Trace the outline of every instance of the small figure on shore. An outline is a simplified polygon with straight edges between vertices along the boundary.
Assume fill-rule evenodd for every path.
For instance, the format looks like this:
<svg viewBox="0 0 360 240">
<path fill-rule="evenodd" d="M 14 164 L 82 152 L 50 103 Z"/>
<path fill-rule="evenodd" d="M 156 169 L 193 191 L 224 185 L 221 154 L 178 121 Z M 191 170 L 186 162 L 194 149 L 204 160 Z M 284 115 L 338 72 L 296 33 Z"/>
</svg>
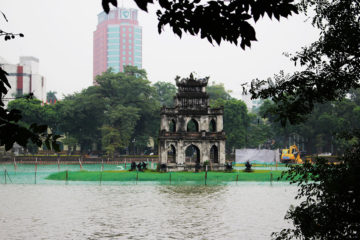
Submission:
<svg viewBox="0 0 360 240">
<path fill-rule="evenodd" d="M 130 171 L 135 171 L 136 169 L 137 164 L 133 161 L 132 163 L 131 161 L 131 166 Z"/>
<path fill-rule="evenodd" d="M 142 166 L 142 170 L 147 170 L 147 163 L 143 161 L 142 164 L 141 168 Z"/>
<path fill-rule="evenodd" d="M 233 169 L 232 163 L 231 162 L 227 162 L 225 165 L 225 171 L 232 171 Z"/>
<path fill-rule="evenodd" d="M 138 171 L 142 171 L 142 163 L 141 162 L 137 164 L 137 167 Z"/>
<path fill-rule="evenodd" d="M 252 165 L 248 160 L 245 164 L 245 170 L 243 171 L 247 172 L 251 172 L 254 170 L 251 169 Z"/>
</svg>

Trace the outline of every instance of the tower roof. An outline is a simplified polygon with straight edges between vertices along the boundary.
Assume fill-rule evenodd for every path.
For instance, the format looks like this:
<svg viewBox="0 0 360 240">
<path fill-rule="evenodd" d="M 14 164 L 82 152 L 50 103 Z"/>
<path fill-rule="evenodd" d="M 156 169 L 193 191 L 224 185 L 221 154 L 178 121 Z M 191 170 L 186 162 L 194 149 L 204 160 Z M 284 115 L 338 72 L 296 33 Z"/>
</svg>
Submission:
<svg viewBox="0 0 360 240">
<path fill-rule="evenodd" d="M 208 82 L 209 77 L 202 78 L 196 79 L 194 77 L 192 73 L 191 73 L 189 77 L 190 78 L 184 78 L 180 79 L 180 78 L 178 75 L 175 79 L 176 83 L 176 86 L 181 87 L 206 87 Z"/>
</svg>

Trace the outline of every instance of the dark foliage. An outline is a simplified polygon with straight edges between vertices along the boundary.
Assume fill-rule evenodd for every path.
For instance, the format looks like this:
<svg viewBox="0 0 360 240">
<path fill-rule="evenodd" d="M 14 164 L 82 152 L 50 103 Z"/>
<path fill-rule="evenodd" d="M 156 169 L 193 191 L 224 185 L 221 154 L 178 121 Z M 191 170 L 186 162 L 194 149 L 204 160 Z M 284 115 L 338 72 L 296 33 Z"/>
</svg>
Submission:
<svg viewBox="0 0 360 240">
<path fill-rule="evenodd" d="M 211 43 L 215 42 L 220 45 L 221 41 L 226 41 L 238 45 L 243 49 L 251 46 L 251 41 L 256 41 L 256 35 L 254 27 L 250 23 L 252 20 L 256 22 L 266 14 L 271 18 L 273 17 L 278 20 L 282 17 L 287 17 L 293 13 L 299 13 L 295 5 L 293 0 L 274 0 L 270 1 L 266 0 L 249 0 L 245 1 L 241 0 L 225 1 L 207 1 L 204 3 L 199 0 L 192 1 L 188 0 L 177 0 L 173 1 L 167 0 L 158 0 L 161 9 L 157 11 L 158 21 L 158 30 L 160 34 L 163 30 L 164 26 L 168 25 L 172 28 L 173 32 L 181 38 L 183 32 L 188 33 L 195 36 L 199 34 L 201 38 L 205 38 Z M 148 4 L 152 4 L 154 0 L 134 0 L 141 10 L 147 11 Z M 117 6 L 117 0 L 102 0 L 104 11 L 108 13 L 110 9 L 109 4 Z"/>
<path fill-rule="evenodd" d="M 102 0 L 102 6 L 105 12 L 108 13 L 109 13 L 110 9 L 110 4 L 111 4 L 116 7 L 117 7 L 117 0 Z"/>
<path fill-rule="evenodd" d="M 360 229 L 360 145 L 359 142 L 347 151 L 344 157 L 340 158 L 341 163 L 336 165 L 327 163 L 326 159 L 318 158 L 315 164 L 306 163 L 299 166 L 288 166 L 291 168 L 282 174 L 282 178 L 289 179 L 291 184 L 297 184 L 299 188 L 296 198 L 302 200 L 300 204 L 294 208 L 290 208 L 285 217 L 285 219 L 292 221 L 295 228 L 285 229 L 278 233 L 272 235 L 278 239 L 359 239 Z M 356 138 L 360 137 L 359 131 L 356 131 Z"/>
<path fill-rule="evenodd" d="M 259 108 L 259 113 L 262 117 L 266 117 L 266 123 L 265 123 L 270 130 L 269 136 L 274 140 L 274 148 L 283 148 L 288 145 L 289 141 L 301 147 L 300 150 L 306 150 L 306 153 L 301 152 L 300 154 L 301 158 L 307 154 L 318 154 L 326 152 L 332 153 L 334 155 L 342 155 L 346 149 L 348 147 L 352 145 L 355 139 L 348 140 L 344 138 L 342 133 L 350 132 L 354 129 L 360 128 L 360 89 L 351 91 L 351 98 L 340 101 L 324 103 L 325 104 L 316 104 L 312 113 L 307 116 L 305 122 L 295 125 L 287 124 L 284 128 L 277 120 L 277 115 L 268 113 L 267 109 L 275 107 L 273 102 L 266 100 L 263 105 Z"/>
<path fill-rule="evenodd" d="M 288 119 L 291 124 L 297 123 L 304 120 L 302 115 L 311 113 L 316 103 L 324 103 L 330 101 L 335 101 L 343 99 L 350 89 L 355 89 L 360 87 L 359 83 L 360 77 L 360 47 L 359 43 L 360 33 L 360 5 L 358 1 L 346 0 L 339 1 L 329 0 L 318 1 L 308 0 L 302 0 L 299 8 L 306 13 L 307 7 L 314 7 L 316 14 L 313 20 L 313 25 L 319 28 L 321 32 L 319 40 L 309 46 L 304 48 L 291 58 L 295 64 L 299 64 L 307 68 L 306 70 L 296 73 L 288 78 L 282 78 L 266 81 L 254 80 L 251 84 L 251 90 L 252 98 L 270 98 L 274 101 L 276 105 L 271 111 L 279 116 L 282 124 L 285 125 Z"/>
</svg>

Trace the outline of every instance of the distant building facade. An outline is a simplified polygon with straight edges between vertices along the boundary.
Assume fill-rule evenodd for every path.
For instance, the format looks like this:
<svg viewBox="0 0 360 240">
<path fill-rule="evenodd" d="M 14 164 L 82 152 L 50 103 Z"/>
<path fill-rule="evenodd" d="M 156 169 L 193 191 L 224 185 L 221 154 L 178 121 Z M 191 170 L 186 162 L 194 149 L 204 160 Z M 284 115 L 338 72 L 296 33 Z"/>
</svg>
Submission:
<svg viewBox="0 0 360 240">
<path fill-rule="evenodd" d="M 123 65 L 131 65 L 139 67 L 137 68 L 142 68 L 142 29 L 138 22 L 138 13 L 137 9 L 117 8 L 111 10 L 108 14 L 101 12 L 98 16 L 98 23 L 97 28 L 93 35 L 93 73 L 94 85 L 96 76 L 101 74 L 111 67 L 114 72 L 123 72 Z"/>
<path fill-rule="evenodd" d="M 241 100 L 245 102 L 247 106 L 248 111 L 255 113 L 258 112 L 258 111 L 260 107 L 264 102 L 264 100 L 262 99 L 251 99 L 251 95 L 249 94 L 245 95 L 243 95 L 241 96 Z"/>
<path fill-rule="evenodd" d="M 4 103 L 6 104 L 17 96 L 25 94 L 33 93 L 35 97 L 41 101 L 46 102 L 46 81 L 45 77 L 39 74 L 39 59 L 31 56 L 21 56 L 18 64 L 13 64 L 9 63 L 4 59 L 0 57 L 0 65 L 8 74 L 8 80 L 11 86 L 8 92 L 4 97 Z"/>
</svg>

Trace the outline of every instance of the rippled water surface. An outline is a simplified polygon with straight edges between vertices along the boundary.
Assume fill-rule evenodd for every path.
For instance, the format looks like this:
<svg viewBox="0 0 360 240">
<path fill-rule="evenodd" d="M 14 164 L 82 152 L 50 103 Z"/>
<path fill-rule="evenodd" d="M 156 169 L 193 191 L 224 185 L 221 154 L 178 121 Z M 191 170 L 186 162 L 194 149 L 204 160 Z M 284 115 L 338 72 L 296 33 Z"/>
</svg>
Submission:
<svg viewBox="0 0 360 240">
<path fill-rule="evenodd" d="M 168 186 L 151 184 L 145 185 L 105 185 L 101 186 L 91 185 L 42 185 L 0 184 L 0 239 L 270 239 L 271 232 L 290 226 L 282 219 L 293 200 L 297 188 L 282 184 L 243 183 L 238 185 L 226 186 Z"/>
</svg>

